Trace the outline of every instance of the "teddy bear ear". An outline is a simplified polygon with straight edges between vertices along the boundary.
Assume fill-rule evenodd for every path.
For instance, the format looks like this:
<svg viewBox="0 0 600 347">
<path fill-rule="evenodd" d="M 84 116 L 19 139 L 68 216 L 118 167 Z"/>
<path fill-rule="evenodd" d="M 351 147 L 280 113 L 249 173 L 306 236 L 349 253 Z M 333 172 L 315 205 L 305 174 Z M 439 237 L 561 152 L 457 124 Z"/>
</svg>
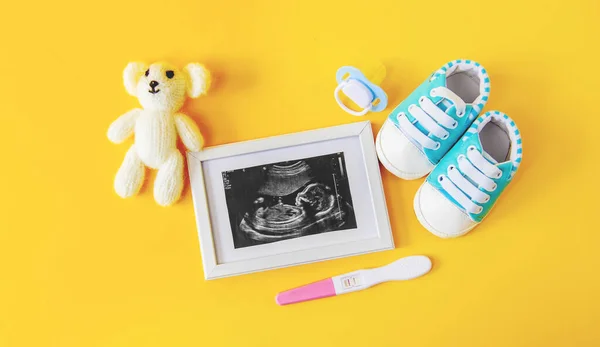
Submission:
<svg viewBox="0 0 600 347">
<path fill-rule="evenodd" d="M 131 96 L 136 96 L 136 87 L 139 80 L 144 73 L 148 68 L 147 64 L 140 62 L 130 62 L 124 70 L 123 74 L 124 84 L 127 91 Z"/>
<path fill-rule="evenodd" d="M 205 95 L 210 87 L 211 81 L 211 75 L 209 71 L 202 65 L 198 63 L 190 63 L 183 69 L 187 75 L 187 93 L 190 98 L 196 98 L 202 95 Z"/>
</svg>

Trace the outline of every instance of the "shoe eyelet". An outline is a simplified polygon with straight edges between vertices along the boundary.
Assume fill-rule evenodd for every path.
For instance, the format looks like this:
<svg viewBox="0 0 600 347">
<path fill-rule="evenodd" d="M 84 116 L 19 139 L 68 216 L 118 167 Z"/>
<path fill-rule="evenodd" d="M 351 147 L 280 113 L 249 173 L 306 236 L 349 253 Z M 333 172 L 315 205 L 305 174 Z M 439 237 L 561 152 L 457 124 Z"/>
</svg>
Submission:
<svg viewBox="0 0 600 347">
<path fill-rule="evenodd" d="M 454 121 L 455 122 L 451 125 L 451 129 L 456 129 L 456 128 L 458 124 L 458 122 Z"/>
<path fill-rule="evenodd" d="M 501 171 L 498 172 L 500 173 L 496 175 L 496 179 L 498 179 L 502 177 L 503 176 L 503 172 Z"/>
<path fill-rule="evenodd" d="M 459 113 L 458 111 L 456 114 L 459 118 L 462 118 L 465 114 L 467 112 L 463 111 Z"/>
<path fill-rule="evenodd" d="M 436 142 L 436 148 L 435 146 L 434 150 L 439 150 L 441 146 L 440 142 Z"/>
<path fill-rule="evenodd" d="M 451 171 L 457 168 L 453 165 L 450 165 L 448 168 L 449 171 Z"/>
<path fill-rule="evenodd" d="M 475 214 L 479 214 L 483 211 L 483 207 L 482 206 L 478 206 L 477 210 Z"/>
<path fill-rule="evenodd" d="M 494 191 L 497 189 L 497 184 L 494 184 L 494 185 L 491 191 L 493 192 Z"/>
<path fill-rule="evenodd" d="M 470 151 L 473 151 L 477 149 L 475 146 L 472 145 L 468 147 L 469 152 Z"/>
<path fill-rule="evenodd" d="M 444 180 L 444 176 L 443 175 L 439 175 L 438 178 L 438 182 L 442 182 Z"/>
<path fill-rule="evenodd" d="M 423 96 L 419 99 L 419 103 L 422 103 L 420 104 L 424 103 L 426 98 Z"/>
<path fill-rule="evenodd" d="M 430 96 L 434 97 L 438 95 L 437 94 L 435 90 L 436 89 L 432 89 L 430 92 Z"/>
<path fill-rule="evenodd" d="M 486 203 L 490 201 L 490 197 L 488 195 L 485 199 L 484 203 Z"/>
<path fill-rule="evenodd" d="M 449 134 L 447 133 L 440 139 L 445 140 L 449 138 Z"/>
<path fill-rule="evenodd" d="M 461 156 L 460 154 L 457 158 L 458 163 L 459 162 L 467 158 L 465 156 L 461 154 Z"/>
</svg>

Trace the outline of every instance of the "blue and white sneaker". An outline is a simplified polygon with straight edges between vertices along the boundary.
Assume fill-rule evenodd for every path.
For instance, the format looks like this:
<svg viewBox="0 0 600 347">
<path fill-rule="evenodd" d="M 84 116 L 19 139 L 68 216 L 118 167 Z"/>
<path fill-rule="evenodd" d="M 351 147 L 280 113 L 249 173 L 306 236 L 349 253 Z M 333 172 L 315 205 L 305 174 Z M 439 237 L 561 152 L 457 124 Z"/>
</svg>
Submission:
<svg viewBox="0 0 600 347">
<path fill-rule="evenodd" d="M 487 72 L 479 63 L 469 60 L 455 60 L 448 63 L 434 73 L 407 98 L 393 110 L 379 132 L 376 141 L 376 148 L 379 159 L 385 168 L 402 179 L 416 179 L 427 175 L 464 133 L 481 111 L 488 99 L 490 90 L 490 81 Z"/>
<path fill-rule="evenodd" d="M 489 212 L 505 188 L 511 181 L 522 159 L 522 142 L 520 133 L 513 120 L 499 111 L 490 111 L 479 117 L 471 126 L 463 137 L 442 159 L 419 189 L 414 200 L 414 209 L 420 223 L 433 234 L 443 238 L 462 236 L 479 224 Z"/>
</svg>

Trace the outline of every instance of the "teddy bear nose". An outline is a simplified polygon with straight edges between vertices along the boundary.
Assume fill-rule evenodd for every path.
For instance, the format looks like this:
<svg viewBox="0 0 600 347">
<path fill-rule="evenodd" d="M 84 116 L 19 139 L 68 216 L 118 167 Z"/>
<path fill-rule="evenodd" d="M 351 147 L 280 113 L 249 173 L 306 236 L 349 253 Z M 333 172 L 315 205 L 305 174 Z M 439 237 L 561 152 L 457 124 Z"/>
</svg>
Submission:
<svg viewBox="0 0 600 347">
<path fill-rule="evenodd" d="M 150 85 L 151 88 L 154 88 L 160 84 L 157 81 L 153 80 L 152 80 L 149 85 Z"/>
</svg>

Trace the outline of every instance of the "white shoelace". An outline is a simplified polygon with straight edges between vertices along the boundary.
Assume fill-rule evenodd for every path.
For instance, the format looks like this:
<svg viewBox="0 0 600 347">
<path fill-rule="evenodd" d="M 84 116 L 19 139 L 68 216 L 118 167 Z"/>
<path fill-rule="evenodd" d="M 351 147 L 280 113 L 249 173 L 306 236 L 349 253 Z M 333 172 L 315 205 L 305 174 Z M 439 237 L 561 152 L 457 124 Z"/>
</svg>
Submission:
<svg viewBox="0 0 600 347">
<path fill-rule="evenodd" d="M 406 118 L 401 116 L 406 115 L 402 112 L 398 114 L 398 120 L 400 128 L 408 135 L 425 148 L 434 150 L 439 149 L 441 145 L 439 141 L 432 140 L 429 136 L 432 135 L 441 140 L 446 140 L 449 136 L 449 132 L 445 129 L 454 129 L 458 125 L 457 121 L 448 115 L 428 98 L 420 97 L 418 105 L 413 104 L 408 107 L 408 111 L 429 133 L 425 134 Z M 451 102 L 456 108 L 456 114 L 460 119 L 465 115 L 466 105 L 462 99 L 450 90 L 444 87 L 435 87 L 430 92 L 430 96 L 435 97 L 442 97 Z"/>
<path fill-rule="evenodd" d="M 497 185 L 493 179 L 499 179 L 502 175 L 502 171 L 485 159 L 482 153 L 477 150 L 475 146 L 470 146 L 467 151 L 467 156 L 461 155 L 457 158 L 458 164 L 458 169 L 453 165 L 448 166 L 447 175 L 438 175 L 438 180 L 445 191 L 464 208 L 468 212 L 472 214 L 480 214 L 484 208 L 476 203 L 482 204 L 486 203 L 490 200 L 490 196 L 479 189 L 480 187 L 489 192 L 496 191 Z M 477 186 L 472 183 L 473 181 Z M 467 177 L 466 179 L 463 174 Z"/>
</svg>

